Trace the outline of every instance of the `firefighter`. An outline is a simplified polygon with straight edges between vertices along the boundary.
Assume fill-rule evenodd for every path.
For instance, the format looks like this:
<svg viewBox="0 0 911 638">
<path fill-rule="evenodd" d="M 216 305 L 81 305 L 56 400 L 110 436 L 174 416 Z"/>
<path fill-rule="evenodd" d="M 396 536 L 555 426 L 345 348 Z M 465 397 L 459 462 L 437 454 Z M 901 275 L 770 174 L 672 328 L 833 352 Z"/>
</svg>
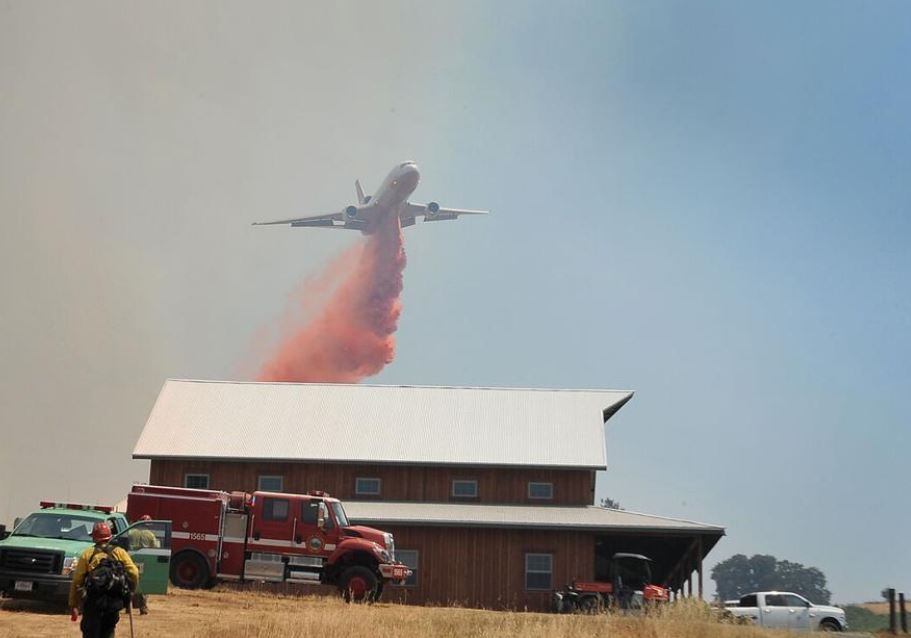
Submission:
<svg viewBox="0 0 911 638">
<path fill-rule="evenodd" d="M 85 550 L 79 558 L 70 588 L 69 599 L 72 620 L 76 620 L 79 614 L 80 598 L 82 603 L 82 620 L 80 626 L 83 638 L 112 638 L 119 619 L 120 611 L 129 600 L 130 592 L 137 588 L 139 580 L 139 571 L 126 550 L 109 543 L 112 537 L 110 526 L 105 522 L 97 522 L 92 531 L 94 546 Z"/>
<path fill-rule="evenodd" d="M 147 527 L 129 529 L 128 534 L 131 550 L 146 548 L 156 548 L 160 547 L 160 543 L 152 530 Z M 132 597 L 132 603 L 134 607 L 139 609 L 140 615 L 145 615 L 149 613 L 147 600 L 144 594 L 137 588 Z M 151 516 L 144 514 L 137 519 L 141 522 L 151 520 Z"/>
<path fill-rule="evenodd" d="M 128 536 L 130 543 L 130 549 L 155 548 L 160 547 L 160 543 L 152 530 L 147 527 L 131 528 L 128 532 Z M 138 522 L 151 521 L 151 516 L 145 514 L 139 517 Z"/>
</svg>

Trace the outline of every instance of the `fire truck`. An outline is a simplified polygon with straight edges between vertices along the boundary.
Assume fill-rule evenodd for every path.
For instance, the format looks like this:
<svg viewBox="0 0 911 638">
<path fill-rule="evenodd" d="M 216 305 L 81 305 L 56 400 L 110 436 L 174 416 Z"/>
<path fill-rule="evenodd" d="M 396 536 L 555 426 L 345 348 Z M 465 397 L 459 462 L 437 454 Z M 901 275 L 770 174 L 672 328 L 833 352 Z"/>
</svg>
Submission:
<svg viewBox="0 0 911 638">
<path fill-rule="evenodd" d="M 208 587 L 221 580 L 231 580 L 322 584 L 336 586 L 347 602 L 371 602 L 379 598 L 386 583 L 404 582 L 412 573 L 406 566 L 395 560 L 393 534 L 367 527 L 351 525 L 340 501 L 323 492 L 293 494 L 257 491 L 252 493 L 183 488 L 137 484 L 133 486 L 127 500 L 127 518 L 132 521 L 144 515 L 172 522 L 171 543 L 172 554 L 170 574 L 172 584 L 184 588 Z"/>
<path fill-rule="evenodd" d="M 634 612 L 646 609 L 649 605 L 669 602 L 669 592 L 666 588 L 653 584 L 649 558 L 643 555 L 627 553 L 615 553 L 609 561 L 609 582 L 595 581 L 575 581 L 564 589 L 553 593 L 553 610 L 558 613 L 570 613 L 575 612 L 592 613 L 608 609 L 615 609 Z"/>
</svg>

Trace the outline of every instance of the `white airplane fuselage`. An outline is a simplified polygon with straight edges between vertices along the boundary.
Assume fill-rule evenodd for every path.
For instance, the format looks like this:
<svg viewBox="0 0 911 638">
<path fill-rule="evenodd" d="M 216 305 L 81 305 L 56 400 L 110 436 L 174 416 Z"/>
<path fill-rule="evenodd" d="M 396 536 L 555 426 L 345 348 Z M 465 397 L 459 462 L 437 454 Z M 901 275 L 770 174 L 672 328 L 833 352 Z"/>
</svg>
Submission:
<svg viewBox="0 0 911 638">
<path fill-rule="evenodd" d="M 412 162 L 405 162 L 392 169 L 373 196 L 366 199 L 369 200 L 358 206 L 350 206 L 346 208 L 346 223 L 361 222 L 365 225 L 361 230 L 366 234 L 370 234 L 375 231 L 378 222 L 389 214 L 399 215 L 402 207 L 417 187 L 420 180 L 420 172 L 416 164 Z"/>
</svg>

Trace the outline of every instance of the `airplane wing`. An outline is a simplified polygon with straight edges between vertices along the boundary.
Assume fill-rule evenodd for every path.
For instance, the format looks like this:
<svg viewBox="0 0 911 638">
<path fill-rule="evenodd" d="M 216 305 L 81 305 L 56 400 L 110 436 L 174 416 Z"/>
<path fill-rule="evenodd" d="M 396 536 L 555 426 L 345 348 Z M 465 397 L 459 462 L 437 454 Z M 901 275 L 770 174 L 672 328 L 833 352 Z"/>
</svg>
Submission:
<svg viewBox="0 0 911 638">
<path fill-rule="evenodd" d="M 489 214 L 489 211 L 483 210 L 447 208 L 441 207 L 434 202 L 426 204 L 422 204 L 406 202 L 403 208 L 402 217 L 413 219 L 413 217 L 422 216 L 425 222 L 430 221 L 437 221 L 455 219 L 462 215 L 482 215 Z"/>
<path fill-rule="evenodd" d="M 317 215 L 265 222 L 254 222 L 253 225 L 276 225 L 287 224 L 294 227 L 335 227 L 344 228 L 343 217 L 343 212 Z M 335 222 L 339 222 L 338 226 Z"/>
</svg>

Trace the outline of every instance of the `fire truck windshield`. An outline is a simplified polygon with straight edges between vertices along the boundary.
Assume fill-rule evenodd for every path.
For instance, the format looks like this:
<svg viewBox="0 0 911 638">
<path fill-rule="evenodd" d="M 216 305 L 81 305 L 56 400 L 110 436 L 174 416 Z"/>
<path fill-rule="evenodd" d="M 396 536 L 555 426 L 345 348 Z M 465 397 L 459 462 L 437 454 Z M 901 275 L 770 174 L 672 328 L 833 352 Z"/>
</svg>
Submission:
<svg viewBox="0 0 911 638">
<path fill-rule="evenodd" d="M 335 518 L 339 527 L 346 527 L 350 524 L 345 512 L 342 506 L 341 502 L 335 501 L 331 503 L 331 505 Z"/>
<path fill-rule="evenodd" d="M 81 516 L 74 514 L 44 513 L 33 513 L 24 520 L 12 534 L 16 536 L 27 536 L 56 539 L 86 541 L 91 541 L 91 531 L 94 524 L 100 519 Z"/>
</svg>

